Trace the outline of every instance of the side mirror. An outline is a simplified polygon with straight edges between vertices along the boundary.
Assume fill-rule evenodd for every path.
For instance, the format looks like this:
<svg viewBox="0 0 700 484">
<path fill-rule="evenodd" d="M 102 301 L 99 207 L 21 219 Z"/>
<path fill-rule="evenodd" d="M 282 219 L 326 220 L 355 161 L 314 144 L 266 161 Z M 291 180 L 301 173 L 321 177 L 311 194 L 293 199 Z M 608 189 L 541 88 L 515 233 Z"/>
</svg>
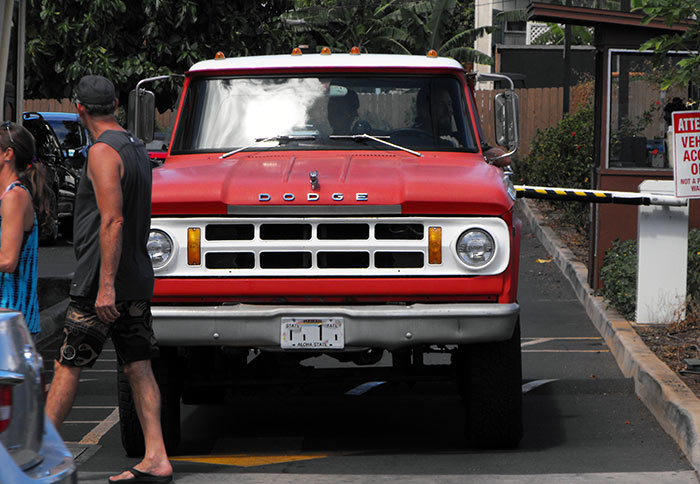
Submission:
<svg viewBox="0 0 700 484">
<path fill-rule="evenodd" d="M 519 128 L 519 97 L 514 91 L 507 89 L 502 93 L 496 95 L 494 101 L 495 132 L 497 145 L 507 147 L 509 151 L 515 151 L 519 146 L 520 139 Z"/>
<path fill-rule="evenodd" d="M 138 88 L 131 91 L 129 95 L 128 110 L 128 130 L 145 143 L 150 142 L 153 138 L 154 134 L 155 112 L 155 95 L 153 92 Z M 137 89 L 140 94 L 137 96 Z"/>
</svg>

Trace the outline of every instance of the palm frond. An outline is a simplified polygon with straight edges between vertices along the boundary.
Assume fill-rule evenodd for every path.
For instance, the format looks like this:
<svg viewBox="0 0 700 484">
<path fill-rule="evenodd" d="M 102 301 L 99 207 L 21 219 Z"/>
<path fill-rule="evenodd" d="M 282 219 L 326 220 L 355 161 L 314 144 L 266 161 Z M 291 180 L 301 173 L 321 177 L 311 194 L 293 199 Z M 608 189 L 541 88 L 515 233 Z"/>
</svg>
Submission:
<svg viewBox="0 0 700 484">
<path fill-rule="evenodd" d="M 497 14 L 494 19 L 497 22 L 506 22 L 523 21 L 527 21 L 527 9 L 518 9 L 520 10 L 502 11 Z"/>
<path fill-rule="evenodd" d="M 465 30 L 458 33 L 446 41 L 440 46 L 440 50 L 443 51 L 462 46 L 470 46 L 477 38 L 497 30 L 497 28 L 491 26 L 475 29 Z"/>
<path fill-rule="evenodd" d="M 470 47 L 466 47 L 457 47 L 440 53 L 441 56 L 454 58 L 456 60 L 461 63 L 466 63 L 470 62 L 488 65 L 492 65 L 493 61 L 490 56 Z"/>
<path fill-rule="evenodd" d="M 426 25 L 430 34 L 429 43 L 428 47 L 438 49 L 441 43 L 442 32 L 444 31 L 444 27 L 454 9 L 457 0 L 437 0 L 433 6 L 433 10 Z"/>
</svg>

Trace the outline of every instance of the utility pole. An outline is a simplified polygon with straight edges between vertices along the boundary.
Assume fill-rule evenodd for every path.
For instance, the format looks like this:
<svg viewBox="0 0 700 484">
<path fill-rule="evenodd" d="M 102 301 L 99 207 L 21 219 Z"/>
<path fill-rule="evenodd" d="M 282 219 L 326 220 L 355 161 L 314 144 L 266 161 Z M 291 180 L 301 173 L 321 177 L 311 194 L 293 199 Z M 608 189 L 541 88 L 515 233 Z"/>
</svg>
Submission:
<svg viewBox="0 0 700 484">
<path fill-rule="evenodd" d="M 8 119 L 15 122 L 21 122 L 24 103 L 24 61 L 26 5 L 26 0 L 0 0 L 0 120 Z M 5 92 L 9 86 L 13 92 Z"/>
<path fill-rule="evenodd" d="M 570 96 L 571 74 L 571 25 L 567 23 L 564 26 L 563 67 L 564 71 L 563 76 L 563 113 L 566 114 L 570 112 Z M 567 0 L 566 5 L 571 7 L 571 0 Z"/>
</svg>

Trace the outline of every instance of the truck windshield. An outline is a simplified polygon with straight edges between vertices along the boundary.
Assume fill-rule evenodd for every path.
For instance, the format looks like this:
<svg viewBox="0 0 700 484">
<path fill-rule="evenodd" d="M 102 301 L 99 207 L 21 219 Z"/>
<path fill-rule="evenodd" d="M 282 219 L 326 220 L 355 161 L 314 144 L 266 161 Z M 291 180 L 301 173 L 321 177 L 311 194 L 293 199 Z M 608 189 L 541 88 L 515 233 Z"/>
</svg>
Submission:
<svg viewBox="0 0 700 484">
<path fill-rule="evenodd" d="M 171 153 L 226 152 L 249 146 L 253 149 L 321 150 L 357 148 L 359 139 L 344 135 L 367 134 L 387 140 L 396 145 L 419 150 L 477 151 L 473 126 L 468 111 L 463 86 L 457 78 L 432 76 L 351 76 L 343 77 L 306 77 L 198 78 L 192 80 L 186 94 Z M 360 138 L 363 145 L 378 149 L 393 149 L 386 145 L 366 138 Z"/>
</svg>

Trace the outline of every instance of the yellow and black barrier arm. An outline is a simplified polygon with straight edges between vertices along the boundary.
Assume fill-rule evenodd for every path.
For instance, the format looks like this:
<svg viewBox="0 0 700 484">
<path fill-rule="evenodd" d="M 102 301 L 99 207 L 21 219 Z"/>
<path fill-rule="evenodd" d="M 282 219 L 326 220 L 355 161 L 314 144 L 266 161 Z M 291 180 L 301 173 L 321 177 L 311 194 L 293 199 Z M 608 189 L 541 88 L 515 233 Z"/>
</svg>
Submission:
<svg viewBox="0 0 700 484">
<path fill-rule="evenodd" d="M 684 206 L 687 204 L 687 200 L 664 194 L 628 192 L 594 190 L 550 187 L 546 187 L 515 185 L 516 193 L 518 198 L 526 198 L 561 201 L 572 201 L 596 203 L 609 203 L 635 205 L 651 205 Z"/>
</svg>

